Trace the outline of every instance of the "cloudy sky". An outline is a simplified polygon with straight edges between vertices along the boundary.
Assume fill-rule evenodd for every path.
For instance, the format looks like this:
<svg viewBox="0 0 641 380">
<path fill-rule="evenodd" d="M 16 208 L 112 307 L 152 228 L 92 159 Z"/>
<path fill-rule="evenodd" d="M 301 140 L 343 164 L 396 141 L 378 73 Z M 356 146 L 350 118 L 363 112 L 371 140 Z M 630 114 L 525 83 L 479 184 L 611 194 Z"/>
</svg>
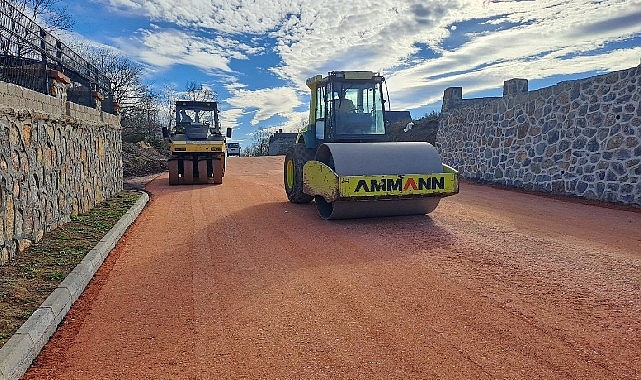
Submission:
<svg viewBox="0 0 641 380">
<path fill-rule="evenodd" d="M 208 85 L 218 93 L 224 127 L 234 127 L 234 140 L 245 146 L 252 144 L 252 133 L 258 129 L 271 128 L 296 129 L 306 117 L 309 99 L 305 78 L 333 70 L 377 70 L 386 76 L 393 110 L 410 110 L 415 119 L 440 108 L 443 90 L 451 86 L 462 86 L 464 97 L 501 96 L 503 81 L 513 78 L 528 78 L 531 90 L 563 81 L 636 66 L 641 61 L 641 0 L 231 0 L 62 0 L 76 20 L 74 30 L 84 38 L 115 47 L 147 67 L 146 81 L 159 88 L 169 83 L 182 90 L 190 80 Z"/>
</svg>

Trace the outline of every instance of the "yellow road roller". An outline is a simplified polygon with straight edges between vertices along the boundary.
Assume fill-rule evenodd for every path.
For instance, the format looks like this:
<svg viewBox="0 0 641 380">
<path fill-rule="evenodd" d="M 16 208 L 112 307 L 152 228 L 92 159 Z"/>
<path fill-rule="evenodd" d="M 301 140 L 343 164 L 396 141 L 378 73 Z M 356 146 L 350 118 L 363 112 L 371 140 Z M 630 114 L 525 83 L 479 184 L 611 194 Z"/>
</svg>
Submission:
<svg viewBox="0 0 641 380">
<path fill-rule="evenodd" d="M 427 214 L 436 208 L 441 198 L 459 193 L 459 176 L 457 171 L 444 163 L 435 148 L 429 142 L 391 142 L 387 129 L 385 105 L 390 103 L 384 98 L 384 77 L 371 71 L 332 71 L 326 76 L 318 75 L 306 80 L 306 84 L 311 90 L 309 124 L 298 134 L 295 145 L 286 153 L 284 164 L 284 185 L 289 201 L 293 203 L 308 203 L 314 200 L 319 216 L 324 219 L 338 219 Z"/>
<path fill-rule="evenodd" d="M 171 156 L 168 160 L 169 180 L 169 185 L 205 184 L 209 183 L 218 184 L 222 183 L 226 164 L 226 138 L 231 138 L 231 128 L 227 128 L 226 136 L 222 136 L 218 115 L 217 101 L 200 101 L 178 100 L 175 104 L 175 127 L 171 129 L 163 128 L 163 136 L 168 141 Z"/>
</svg>

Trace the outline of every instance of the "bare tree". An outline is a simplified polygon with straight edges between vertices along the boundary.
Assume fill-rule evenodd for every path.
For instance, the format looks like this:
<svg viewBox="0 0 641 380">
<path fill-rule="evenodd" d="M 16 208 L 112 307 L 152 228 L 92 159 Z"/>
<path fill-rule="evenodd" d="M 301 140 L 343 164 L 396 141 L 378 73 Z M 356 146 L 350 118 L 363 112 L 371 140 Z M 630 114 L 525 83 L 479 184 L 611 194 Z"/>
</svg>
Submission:
<svg viewBox="0 0 641 380">
<path fill-rule="evenodd" d="M 269 130 L 261 129 L 254 132 L 253 137 L 253 141 L 251 145 L 243 151 L 243 155 L 248 156 L 265 156 L 269 155 L 269 141 L 272 134 Z"/>
<path fill-rule="evenodd" d="M 106 48 L 97 48 L 84 45 L 77 48 L 83 51 L 83 55 L 98 69 L 106 75 L 110 81 L 115 103 L 117 103 L 124 109 L 135 106 L 142 99 L 147 96 L 150 91 L 147 85 L 143 84 L 142 77 L 145 68 L 140 64 L 124 56 L 119 52 L 115 50 Z"/>
<path fill-rule="evenodd" d="M 121 112 L 121 125 L 123 129 L 123 140 L 133 142 L 144 140 L 149 141 L 158 139 L 161 135 L 161 131 L 163 123 L 162 113 L 160 111 L 159 95 L 147 90 L 135 103 L 125 108 Z"/>
<path fill-rule="evenodd" d="M 178 92 L 174 84 L 166 84 L 161 91 L 160 97 L 161 107 L 161 112 L 163 120 L 162 124 L 169 130 L 173 128 L 175 120 L 175 102 L 178 98 Z"/>
<path fill-rule="evenodd" d="M 199 101 L 217 101 L 217 93 L 213 90 L 207 86 L 206 86 L 201 83 L 197 83 L 193 81 L 187 83 L 186 88 L 186 94 L 190 100 Z"/>
<path fill-rule="evenodd" d="M 12 0 L 13 4 L 23 13 L 27 16 L 36 21 L 41 22 L 43 28 L 49 33 L 57 31 L 68 31 L 72 30 L 74 22 L 72 17 L 67 8 L 63 6 L 58 6 L 61 0 Z"/>
<path fill-rule="evenodd" d="M 40 59 L 38 51 L 41 46 L 41 39 L 52 32 L 64 30 L 71 30 L 73 23 L 71 16 L 65 8 L 55 6 L 59 0 L 16 0 L 8 1 L 2 0 L 0 4 L 0 20 L 2 24 L 0 30 L 0 50 L 3 55 L 34 59 Z"/>
<path fill-rule="evenodd" d="M 144 66 L 130 59 L 117 50 L 104 47 L 94 47 L 85 43 L 76 45 L 75 49 L 82 52 L 82 55 L 110 80 L 113 97 L 113 102 L 120 106 L 121 122 L 123 130 L 123 139 L 127 141 L 152 140 L 158 138 L 163 124 L 161 95 L 153 91 L 150 85 L 143 83 Z"/>
</svg>

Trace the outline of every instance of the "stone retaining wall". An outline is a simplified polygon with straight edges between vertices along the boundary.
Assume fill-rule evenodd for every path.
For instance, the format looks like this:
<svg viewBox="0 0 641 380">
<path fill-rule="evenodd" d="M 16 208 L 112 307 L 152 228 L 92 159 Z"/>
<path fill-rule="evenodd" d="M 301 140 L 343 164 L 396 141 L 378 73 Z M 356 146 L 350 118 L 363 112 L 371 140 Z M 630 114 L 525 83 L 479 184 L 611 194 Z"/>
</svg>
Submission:
<svg viewBox="0 0 641 380">
<path fill-rule="evenodd" d="M 67 102 L 63 99 L 42 94 L 0 81 L 0 264 L 4 264 L 33 243 L 39 241 L 45 233 L 70 220 L 71 216 L 88 211 L 96 204 L 120 191 L 122 187 L 121 135 L 119 117 L 94 109 Z"/>
<path fill-rule="evenodd" d="M 285 155 L 290 148 L 293 147 L 296 141 L 297 133 L 284 133 L 280 131 L 270 136 L 269 140 L 268 149 L 268 153 L 270 156 L 281 155 Z"/>
<path fill-rule="evenodd" d="M 524 79 L 513 79 L 505 82 L 503 97 L 492 98 L 462 99 L 462 87 L 453 87 L 445 90 L 438 134 L 437 145 L 445 163 L 458 169 L 464 178 L 485 181 L 513 187 L 641 207 L 641 66 L 580 80 L 563 82 L 553 86 L 528 92 L 528 82 Z"/>
</svg>

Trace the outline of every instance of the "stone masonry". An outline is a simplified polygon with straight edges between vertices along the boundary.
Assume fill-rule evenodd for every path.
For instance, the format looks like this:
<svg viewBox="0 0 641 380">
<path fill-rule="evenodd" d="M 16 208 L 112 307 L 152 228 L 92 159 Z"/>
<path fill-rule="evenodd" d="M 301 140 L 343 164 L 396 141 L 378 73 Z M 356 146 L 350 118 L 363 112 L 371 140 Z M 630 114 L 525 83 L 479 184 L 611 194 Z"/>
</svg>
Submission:
<svg viewBox="0 0 641 380">
<path fill-rule="evenodd" d="M 56 97 L 42 94 L 0 81 L 0 264 L 4 264 L 35 242 L 39 241 L 45 233 L 70 220 L 71 216 L 88 211 L 95 205 L 120 191 L 122 187 L 121 135 L 119 117 L 69 102 L 62 96 Z"/>
<path fill-rule="evenodd" d="M 513 79 L 505 82 L 503 96 L 494 98 L 462 99 L 462 87 L 445 89 L 438 133 L 437 145 L 445 163 L 458 169 L 462 177 L 518 188 L 641 207 L 641 66 L 580 80 L 563 82 L 553 86 L 529 92 L 526 79 Z"/>
<path fill-rule="evenodd" d="M 285 155 L 290 148 L 294 146 L 298 133 L 283 133 L 282 131 L 278 131 L 270 136 L 269 140 L 268 149 L 268 154 L 272 156 L 279 155 Z"/>
</svg>

